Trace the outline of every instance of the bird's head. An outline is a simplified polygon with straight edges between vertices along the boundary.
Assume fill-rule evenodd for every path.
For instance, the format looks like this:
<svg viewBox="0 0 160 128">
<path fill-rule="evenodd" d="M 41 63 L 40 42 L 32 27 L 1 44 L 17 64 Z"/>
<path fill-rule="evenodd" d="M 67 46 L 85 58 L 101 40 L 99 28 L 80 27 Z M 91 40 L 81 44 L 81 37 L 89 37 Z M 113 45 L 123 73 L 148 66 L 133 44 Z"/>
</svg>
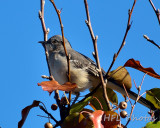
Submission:
<svg viewBox="0 0 160 128">
<path fill-rule="evenodd" d="M 38 43 L 42 43 L 43 46 L 47 48 L 46 49 L 50 52 L 58 52 L 63 49 L 64 49 L 63 44 L 63 40 L 61 35 L 56 35 L 52 37 L 47 41 L 41 41 Z M 71 48 L 71 46 L 69 42 L 66 38 L 64 38 L 66 49 Z"/>
</svg>

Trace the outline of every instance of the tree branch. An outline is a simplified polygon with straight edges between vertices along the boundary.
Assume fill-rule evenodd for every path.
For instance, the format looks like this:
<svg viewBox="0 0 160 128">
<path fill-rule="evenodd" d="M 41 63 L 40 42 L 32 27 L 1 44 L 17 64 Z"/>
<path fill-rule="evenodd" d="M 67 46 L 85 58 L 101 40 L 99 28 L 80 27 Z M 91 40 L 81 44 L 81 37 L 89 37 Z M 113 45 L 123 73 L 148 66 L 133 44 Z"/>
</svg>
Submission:
<svg viewBox="0 0 160 128">
<path fill-rule="evenodd" d="M 61 14 L 61 11 L 57 9 L 56 4 L 55 6 L 54 0 L 50 0 L 50 1 L 54 7 L 56 12 L 58 16 L 59 21 L 61 28 L 62 37 L 64 49 L 66 55 L 68 67 L 68 81 L 72 80 L 70 78 L 70 63 L 69 60 L 70 62 L 70 57 L 68 53 L 67 52 L 65 44 L 64 35 L 63 26 L 60 14 Z"/>
<path fill-rule="evenodd" d="M 49 29 L 46 29 L 46 27 L 44 17 L 44 8 L 45 0 L 41 0 L 41 10 L 39 12 L 39 16 L 42 26 L 42 28 L 44 36 L 44 41 L 47 41 L 48 39 L 48 37 Z M 50 80 L 54 80 L 54 78 L 51 72 L 51 69 L 49 65 L 49 55 L 47 50 L 46 45 L 43 45 L 45 50 L 46 59 L 49 71 L 50 77 L 49 78 Z M 60 101 L 59 92 L 57 89 L 55 92 L 55 98 L 57 103 L 59 107 L 60 108 L 61 108 Z"/>
<path fill-rule="evenodd" d="M 152 1 L 153 0 L 149 0 L 150 3 L 157 17 L 159 24 L 160 26 L 160 13 L 159 9 L 156 9 Z"/>
<path fill-rule="evenodd" d="M 44 41 L 47 41 L 48 39 L 49 27 L 47 30 L 46 27 L 44 17 L 44 8 L 45 0 L 41 0 L 41 10 L 39 10 L 39 16 L 41 23 L 44 36 Z M 54 78 L 52 74 L 51 73 L 51 68 L 50 68 L 48 60 L 49 60 L 49 56 L 46 46 L 44 45 L 45 52 L 47 64 L 48 66 L 50 77 L 53 81 L 54 79 Z"/>
<path fill-rule="evenodd" d="M 145 73 L 142 79 L 142 81 L 140 85 L 137 89 L 138 90 L 138 94 L 137 98 L 134 103 L 133 105 L 132 103 L 129 96 L 127 91 L 124 85 L 123 86 L 128 98 L 129 98 L 130 103 L 131 105 L 131 109 L 130 116 L 125 126 L 125 128 L 127 128 L 127 126 L 131 120 L 131 119 L 133 112 L 134 109 L 136 104 L 138 101 L 142 96 L 143 95 L 147 92 L 145 92 L 141 95 L 140 96 L 141 87 L 143 83 L 144 79 L 146 75 Z"/>
<path fill-rule="evenodd" d="M 107 97 L 106 84 L 104 81 L 101 68 L 98 55 L 97 42 L 97 37 L 98 39 L 97 35 L 95 38 L 91 24 L 89 12 L 87 0 L 84 0 L 85 7 L 86 11 L 87 18 L 86 23 L 90 32 L 91 37 L 92 39 L 95 52 L 95 57 L 98 69 L 99 69 L 99 73 L 102 84 L 103 92 L 104 97 L 107 104 L 109 110 L 111 110 L 112 109 L 110 105 L 108 95 Z"/>
<path fill-rule="evenodd" d="M 67 77 L 68 75 L 68 81 L 71 82 L 70 68 L 70 56 L 67 52 L 65 44 L 64 35 L 63 26 L 60 14 L 61 14 L 61 11 L 57 9 L 56 4 L 55 6 L 54 0 L 50 0 L 50 1 L 54 7 L 55 10 L 57 14 L 61 28 L 62 37 L 64 50 L 66 55 L 67 62 L 68 68 L 68 72 Z M 69 92 L 69 103 L 71 100 L 71 92 Z"/>
<path fill-rule="evenodd" d="M 58 125 L 59 121 L 58 121 L 46 110 L 43 106 L 39 105 L 39 108 L 45 112 L 49 117 L 50 115 L 50 118 L 56 122 Z"/>
<path fill-rule="evenodd" d="M 135 6 L 136 2 L 136 0 L 134 0 L 134 2 L 132 6 L 132 7 L 131 11 L 129 8 L 128 17 L 129 15 L 128 19 L 126 31 L 122 42 L 120 47 L 117 53 L 114 54 L 112 62 L 106 74 L 105 78 L 109 77 L 108 76 L 108 74 L 113 66 L 120 52 L 125 44 L 125 41 L 129 30 L 130 30 L 132 23 L 130 23 L 131 18 L 133 10 Z"/>
<path fill-rule="evenodd" d="M 147 35 L 143 35 L 144 38 L 151 43 L 160 49 L 160 45 L 156 44 L 152 39 L 151 41 Z"/>
</svg>

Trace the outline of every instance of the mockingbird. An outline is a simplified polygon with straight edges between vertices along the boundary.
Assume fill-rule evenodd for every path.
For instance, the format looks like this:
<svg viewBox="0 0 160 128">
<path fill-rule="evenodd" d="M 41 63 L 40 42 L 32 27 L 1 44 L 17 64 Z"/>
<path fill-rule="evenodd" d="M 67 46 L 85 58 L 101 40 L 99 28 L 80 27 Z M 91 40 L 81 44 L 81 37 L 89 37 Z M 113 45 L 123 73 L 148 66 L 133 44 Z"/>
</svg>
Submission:
<svg viewBox="0 0 160 128">
<path fill-rule="evenodd" d="M 84 90 L 92 87 L 96 87 L 101 81 L 100 81 L 98 69 L 94 61 L 82 54 L 78 52 L 73 49 L 72 48 L 68 40 L 65 37 L 65 43 L 68 54 L 70 54 L 71 55 L 70 60 L 70 67 L 71 81 L 72 83 L 76 83 L 78 87 L 73 91 L 76 92 L 80 92 Z M 51 74 L 54 76 L 55 80 L 62 84 L 68 81 L 67 75 L 68 69 L 66 56 L 63 45 L 62 36 L 58 35 L 56 35 L 52 37 L 47 41 L 45 42 L 41 42 L 43 46 L 46 46 L 46 48 L 49 54 L 49 65 L 51 69 Z M 110 88 L 124 95 L 126 95 L 126 93 L 123 87 L 118 84 L 112 79 L 108 79 L 107 84 L 107 88 Z M 147 100 L 145 98 L 141 97 L 138 102 L 147 107 L 150 109 L 155 110 L 155 108 L 153 104 Z M 136 100 L 137 98 L 137 94 L 133 92 L 128 89 L 127 91 L 131 99 Z M 103 73 L 104 76 L 106 74 L 104 70 Z"/>
</svg>

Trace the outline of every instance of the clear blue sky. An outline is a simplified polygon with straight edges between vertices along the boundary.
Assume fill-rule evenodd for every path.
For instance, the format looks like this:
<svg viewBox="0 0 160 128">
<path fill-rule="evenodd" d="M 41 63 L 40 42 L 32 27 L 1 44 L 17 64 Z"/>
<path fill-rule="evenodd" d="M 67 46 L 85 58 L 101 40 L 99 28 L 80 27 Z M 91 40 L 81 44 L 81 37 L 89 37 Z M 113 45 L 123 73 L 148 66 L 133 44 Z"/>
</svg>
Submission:
<svg viewBox="0 0 160 128">
<path fill-rule="evenodd" d="M 40 75 L 48 75 L 48 71 L 46 63 L 44 51 L 41 45 L 36 42 L 43 40 L 42 28 L 38 16 L 38 12 L 40 8 L 40 0 L 29 0 L 25 1 L 19 0 L 15 1 L 1 1 L 0 8 L 1 15 L 0 26 L 0 41 L 1 39 L 0 56 L 1 60 L 0 67 L 0 76 L 1 82 L 0 97 L 1 101 L 0 110 L 0 127 L 5 128 L 16 128 L 19 120 L 21 119 L 21 110 L 26 106 L 31 104 L 33 100 L 39 100 L 45 103 L 48 109 L 55 117 L 59 118 L 58 112 L 54 112 L 50 110 L 50 105 L 55 102 L 52 94 L 50 97 L 47 92 L 42 91 L 41 87 L 37 87 L 37 83 L 43 81 Z M 108 1 L 104 0 L 100 1 L 96 0 L 94 1 L 88 0 L 92 25 L 95 35 L 98 35 L 98 47 L 101 66 L 106 70 L 107 70 L 112 60 L 113 55 L 118 49 L 122 41 L 125 32 L 128 15 L 128 9 L 133 5 L 133 0 L 123 0 L 119 1 L 113 0 Z M 136 6 L 132 16 L 133 23 L 126 40 L 126 44 L 119 56 L 113 68 L 114 69 L 123 64 L 129 59 L 132 58 L 139 60 L 144 67 L 152 67 L 156 72 L 160 74 L 160 50 L 148 42 L 143 38 L 143 34 L 145 34 L 160 45 L 160 27 L 155 14 L 148 1 L 144 0 L 137 0 Z M 62 9 L 62 14 L 61 14 L 64 30 L 65 37 L 71 42 L 73 48 L 93 59 L 92 54 L 93 48 L 88 29 L 85 23 L 86 15 L 83 0 L 55 0 L 58 9 Z M 46 24 L 50 29 L 49 37 L 50 37 L 56 34 L 61 34 L 57 16 L 49 0 L 47 0 L 45 6 L 45 18 Z M 42 128 L 47 119 L 36 116 L 39 115 L 45 115 L 42 111 L 35 107 L 30 113 L 24 125 L 24 128 Z M 142 86 L 142 92 L 153 87 L 159 87 L 160 81 L 147 75 Z M 135 108 L 134 115 L 138 118 L 142 116 L 146 116 L 148 109 L 138 104 Z M 141 72 L 128 68 L 129 71 L 132 78 L 136 81 L 137 85 L 141 82 L 143 75 Z M 143 126 L 147 123 L 144 121 L 132 121 L 127 128 L 137 127 L 138 128 Z M 157 8 L 160 8 L 160 1 L 153 0 L 154 3 Z M 132 91 L 136 91 L 134 84 Z M 121 97 L 118 101 L 124 101 Z M 130 112 L 130 108 L 127 108 L 128 112 Z"/>
</svg>

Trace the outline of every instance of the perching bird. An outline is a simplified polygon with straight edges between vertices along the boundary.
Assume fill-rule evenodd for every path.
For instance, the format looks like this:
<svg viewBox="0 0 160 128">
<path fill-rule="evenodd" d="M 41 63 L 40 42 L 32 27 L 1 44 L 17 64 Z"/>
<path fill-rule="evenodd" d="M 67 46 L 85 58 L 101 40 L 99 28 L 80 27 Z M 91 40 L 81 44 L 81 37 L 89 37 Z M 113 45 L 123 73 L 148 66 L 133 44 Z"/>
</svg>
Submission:
<svg viewBox="0 0 160 128">
<path fill-rule="evenodd" d="M 100 81 L 98 69 L 94 61 L 82 54 L 78 52 L 73 49 L 72 48 L 68 40 L 65 37 L 65 43 L 68 54 L 70 54 L 70 67 L 71 81 L 72 83 L 76 83 L 78 87 L 73 91 L 76 92 L 80 92 L 86 89 L 93 88 L 91 87 L 95 87 L 102 81 Z M 57 81 L 61 84 L 63 84 L 68 81 L 67 73 L 68 71 L 67 61 L 66 56 L 63 45 L 62 36 L 58 35 L 56 35 L 52 37 L 47 41 L 45 42 L 41 42 L 44 47 L 45 45 L 49 54 L 49 65 L 51 69 L 51 73 L 55 79 Z M 107 87 L 112 89 L 124 95 L 126 95 L 126 93 L 123 87 L 116 83 L 116 81 L 112 79 L 108 79 L 107 83 Z M 141 97 L 138 102 L 147 107 L 150 109 L 155 110 L 155 108 L 153 104 L 147 100 L 142 97 Z M 131 99 L 136 100 L 137 98 L 137 94 L 127 89 L 128 94 Z M 103 70 L 103 75 L 107 74 L 104 71 Z"/>
</svg>

